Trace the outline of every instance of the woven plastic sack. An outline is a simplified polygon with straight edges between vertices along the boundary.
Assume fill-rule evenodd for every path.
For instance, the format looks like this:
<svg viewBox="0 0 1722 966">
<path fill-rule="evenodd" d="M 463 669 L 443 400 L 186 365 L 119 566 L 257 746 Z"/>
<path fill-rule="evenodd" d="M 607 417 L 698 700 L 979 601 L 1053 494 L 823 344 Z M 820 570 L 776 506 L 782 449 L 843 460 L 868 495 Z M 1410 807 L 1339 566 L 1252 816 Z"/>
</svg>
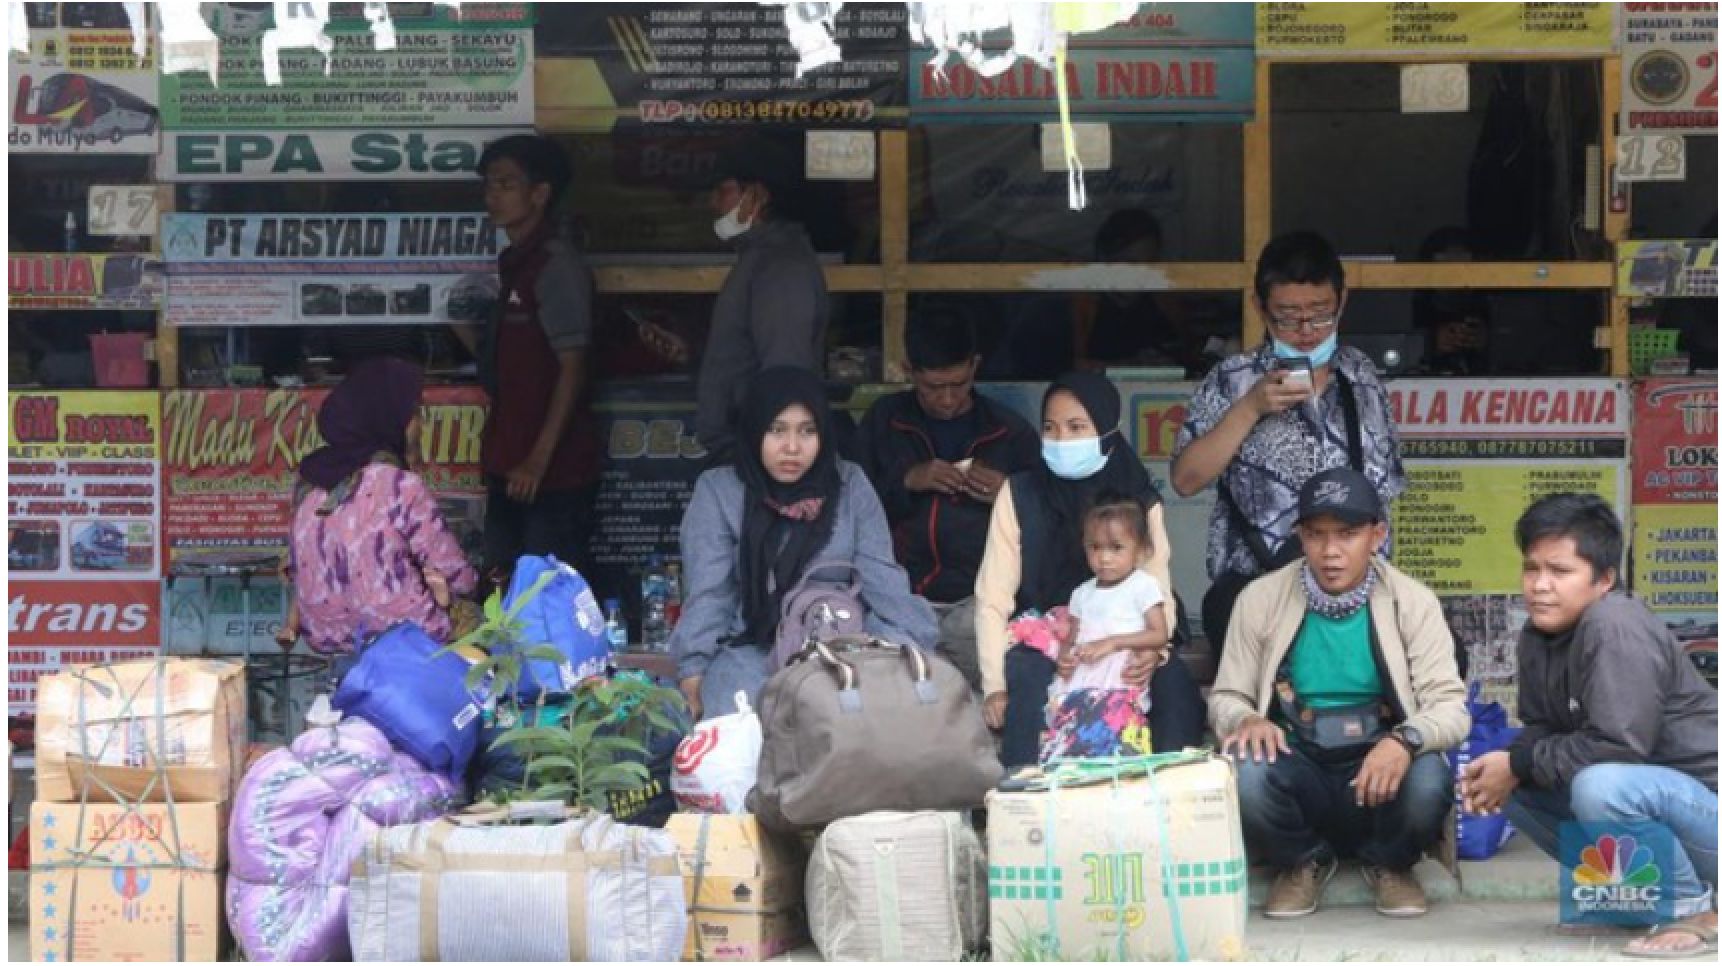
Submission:
<svg viewBox="0 0 1722 966">
<path fill-rule="evenodd" d="M 452 819 L 384 830 L 362 853 L 355 866 L 349 905 L 349 929 L 356 962 L 513 961 L 564 962 L 679 961 L 685 940 L 687 912 L 675 841 L 663 830 L 618 824 L 605 815 L 589 815 L 548 825 L 462 824 Z"/>
<path fill-rule="evenodd" d="M 877 812 L 833 822 L 821 835 L 809 860 L 806 897 L 810 930 L 821 955 L 828 961 L 954 962 L 985 945 L 988 921 L 986 858 L 979 838 L 959 812 Z"/>
</svg>

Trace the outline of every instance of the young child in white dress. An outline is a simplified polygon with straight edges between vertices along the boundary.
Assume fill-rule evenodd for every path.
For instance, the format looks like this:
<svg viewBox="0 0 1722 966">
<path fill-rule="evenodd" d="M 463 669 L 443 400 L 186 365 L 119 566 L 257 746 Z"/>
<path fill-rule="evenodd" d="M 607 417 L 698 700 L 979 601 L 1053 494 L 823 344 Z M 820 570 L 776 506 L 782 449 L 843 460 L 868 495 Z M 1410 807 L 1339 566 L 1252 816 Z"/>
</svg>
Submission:
<svg viewBox="0 0 1722 966">
<path fill-rule="evenodd" d="M 1084 517 L 1084 544 L 1089 567 L 1096 576 L 1074 590 L 1069 605 L 1070 634 L 1057 656 L 1059 672 L 1049 690 L 1049 731 L 1042 745 L 1041 759 L 1148 754 L 1151 749 L 1147 715 L 1149 704 L 1147 689 L 1129 687 L 1122 678 L 1133 651 L 1158 651 L 1163 665 L 1170 657 L 1163 592 L 1156 579 L 1139 568 L 1151 550 L 1145 507 L 1135 498 L 1102 495 Z"/>
</svg>

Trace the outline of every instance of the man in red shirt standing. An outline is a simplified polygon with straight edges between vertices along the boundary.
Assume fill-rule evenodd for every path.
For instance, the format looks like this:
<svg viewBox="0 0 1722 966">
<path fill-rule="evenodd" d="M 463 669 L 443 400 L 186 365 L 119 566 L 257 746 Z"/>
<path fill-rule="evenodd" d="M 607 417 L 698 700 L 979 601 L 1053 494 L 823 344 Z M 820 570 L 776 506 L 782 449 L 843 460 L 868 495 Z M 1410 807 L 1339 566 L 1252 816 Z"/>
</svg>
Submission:
<svg viewBox="0 0 1722 966">
<path fill-rule="evenodd" d="M 492 400 L 483 438 L 481 463 L 489 491 L 485 523 L 485 567 L 508 572 L 521 554 L 551 554 L 585 572 L 600 454 L 591 414 L 587 359 L 593 331 L 591 276 L 577 250 L 557 233 L 551 214 L 572 176 L 568 159 L 557 143 L 538 135 L 514 135 L 489 144 L 479 162 L 486 209 L 492 222 L 505 231 L 510 244 L 499 256 L 500 289 L 496 308 L 485 326 L 456 326 L 456 333 L 478 360 L 480 376 Z"/>
</svg>

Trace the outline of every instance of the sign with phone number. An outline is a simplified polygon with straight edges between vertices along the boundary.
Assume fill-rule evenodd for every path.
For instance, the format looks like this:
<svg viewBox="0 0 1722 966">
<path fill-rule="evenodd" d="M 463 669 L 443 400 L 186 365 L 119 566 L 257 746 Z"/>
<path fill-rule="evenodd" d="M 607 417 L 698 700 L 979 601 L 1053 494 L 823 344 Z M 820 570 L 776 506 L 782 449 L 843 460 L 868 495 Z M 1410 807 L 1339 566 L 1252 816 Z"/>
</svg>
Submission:
<svg viewBox="0 0 1722 966">
<path fill-rule="evenodd" d="M 646 123 L 715 123 L 738 122 L 780 123 L 868 123 L 875 118 L 877 111 L 872 101 L 716 100 L 699 102 L 671 101 L 643 101 L 640 105 L 640 119 Z"/>
</svg>

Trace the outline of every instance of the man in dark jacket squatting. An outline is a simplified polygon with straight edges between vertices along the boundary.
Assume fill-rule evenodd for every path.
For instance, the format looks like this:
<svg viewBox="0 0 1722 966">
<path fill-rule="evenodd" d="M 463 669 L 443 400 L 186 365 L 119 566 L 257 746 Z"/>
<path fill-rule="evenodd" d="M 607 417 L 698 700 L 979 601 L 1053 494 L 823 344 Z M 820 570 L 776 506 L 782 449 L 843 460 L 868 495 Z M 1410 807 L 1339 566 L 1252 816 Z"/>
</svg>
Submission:
<svg viewBox="0 0 1722 966">
<path fill-rule="evenodd" d="M 1559 857 L 1562 823 L 1655 823 L 1672 833 L 1672 854 L 1655 854 L 1665 883 L 1672 882 L 1674 920 L 1625 946 L 1626 955 L 1649 958 L 1714 957 L 1716 949 L 1717 801 L 1717 694 L 1699 675 L 1666 625 L 1639 601 L 1619 591 L 1623 530 L 1609 503 L 1594 495 L 1556 494 L 1534 503 L 1518 522 L 1516 538 L 1523 557 L 1522 583 L 1530 617 L 1519 640 L 1519 715 L 1525 727 L 1510 749 L 1482 756 L 1467 768 L 1462 787 L 1466 810 L 1482 815 L 1502 811 L 1546 853 Z"/>
</svg>

